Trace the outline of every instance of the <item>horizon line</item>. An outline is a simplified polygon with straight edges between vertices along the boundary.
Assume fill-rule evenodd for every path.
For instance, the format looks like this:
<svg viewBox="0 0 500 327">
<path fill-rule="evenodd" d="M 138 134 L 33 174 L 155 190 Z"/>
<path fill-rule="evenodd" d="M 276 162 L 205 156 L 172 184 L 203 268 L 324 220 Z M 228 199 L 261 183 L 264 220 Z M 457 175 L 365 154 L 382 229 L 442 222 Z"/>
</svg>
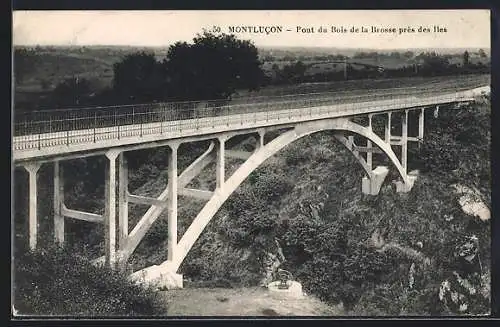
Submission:
<svg viewBox="0 0 500 327">
<path fill-rule="evenodd" d="M 419 47 L 397 48 L 385 48 L 363 47 L 356 47 L 314 46 L 310 46 L 284 45 L 280 45 L 255 45 L 256 48 L 272 48 L 277 47 L 300 48 L 308 48 L 315 49 L 313 48 L 334 49 L 346 50 L 365 49 L 378 50 L 382 51 L 395 50 L 402 50 L 425 49 L 462 49 L 473 48 L 489 50 L 492 48 L 490 47 L 485 47 L 476 45 L 472 46 L 459 46 L 455 47 L 445 46 L 436 47 L 432 46 L 426 47 Z M 168 45 L 162 45 L 120 44 L 12 44 L 13 47 L 84 47 L 138 47 L 161 48 L 169 47 L 175 44 L 175 42 Z"/>
</svg>

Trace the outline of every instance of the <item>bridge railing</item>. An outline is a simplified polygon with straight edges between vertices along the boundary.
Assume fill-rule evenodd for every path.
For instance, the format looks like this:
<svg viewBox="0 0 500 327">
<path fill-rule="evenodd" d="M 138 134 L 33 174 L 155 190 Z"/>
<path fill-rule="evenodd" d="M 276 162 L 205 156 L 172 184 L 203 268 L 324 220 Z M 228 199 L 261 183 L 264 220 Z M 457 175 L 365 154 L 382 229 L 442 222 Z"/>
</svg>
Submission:
<svg viewBox="0 0 500 327">
<path fill-rule="evenodd" d="M 141 124 L 223 116 L 273 110 L 280 110 L 345 103 L 357 103 L 369 101 L 392 99 L 400 99 L 413 96 L 428 96 L 440 92 L 455 92 L 461 89 L 453 86 L 435 88 L 431 86 L 419 88 L 415 87 L 374 91 L 367 90 L 360 94 L 347 94 L 339 92 L 329 92 L 284 96 L 266 97 L 265 100 L 248 98 L 244 100 L 240 99 L 235 101 L 221 100 L 174 102 L 116 106 L 38 111 L 22 113 L 15 115 L 14 132 L 15 136 L 93 129 Z"/>
<path fill-rule="evenodd" d="M 236 127 L 251 123 L 270 122 L 274 123 L 289 122 L 298 118 L 302 119 L 306 117 L 315 118 L 344 115 L 354 115 L 372 112 L 376 101 L 376 105 L 391 109 L 408 108 L 436 103 L 461 101 L 464 97 L 457 93 L 455 88 L 445 96 L 430 92 L 401 91 L 397 94 L 367 95 L 348 97 L 316 96 L 297 99 L 277 101 L 219 105 L 210 107 L 210 103 L 203 104 L 190 102 L 178 103 L 157 104 L 146 107 L 148 111 L 136 113 L 136 106 L 128 107 L 128 111 L 123 112 L 117 107 L 111 111 L 87 111 L 88 115 L 49 120 L 49 128 L 53 132 L 47 132 L 16 136 L 13 141 L 13 150 L 20 150 L 39 149 L 62 145 L 83 144 L 106 140 L 114 140 L 127 137 L 140 137 L 148 135 L 178 132 L 181 136 L 187 129 L 191 132 L 201 129 L 212 129 L 217 127 L 226 126 Z M 441 88 L 440 93 L 445 91 Z"/>
</svg>

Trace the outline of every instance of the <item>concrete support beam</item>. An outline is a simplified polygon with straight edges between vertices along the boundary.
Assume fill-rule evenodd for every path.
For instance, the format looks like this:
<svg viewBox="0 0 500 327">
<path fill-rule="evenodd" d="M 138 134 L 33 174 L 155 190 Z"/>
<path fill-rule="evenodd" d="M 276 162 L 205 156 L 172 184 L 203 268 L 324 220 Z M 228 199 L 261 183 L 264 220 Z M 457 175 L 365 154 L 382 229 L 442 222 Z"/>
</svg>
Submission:
<svg viewBox="0 0 500 327">
<path fill-rule="evenodd" d="M 167 201 L 168 223 L 168 260 L 172 261 L 176 258 L 177 242 L 177 219 L 178 177 L 178 171 L 177 164 L 178 160 L 177 155 L 178 145 L 170 145 L 171 151 L 169 158 L 168 167 L 168 197 Z"/>
<path fill-rule="evenodd" d="M 391 112 L 390 112 L 388 113 L 387 114 L 387 121 L 385 127 L 385 139 L 386 143 L 390 143 L 391 139 Z"/>
<path fill-rule="evenodd" d="M 31 250 L 35 250 L 37 245 L 38 228 L 37 209 L 37 186 L 38 172 L 42 164 L 34 162 L 35 163 L 29 163 L 24 166 L 29 175 L 29 246 Z"/>
<path fill-rule="evenodd" d="M 402 145 L 403 143 L 403 137 L 397 136 L 391 136 L 391 145 Z M 422 141 L 418 138 L 420 137 L 413 137 L 407 136 L 406 139 L 407 142 L 418 142 Z"/>
<path fill-rule="evenodd" d="M 402 135 L 401 148 L 402 146 L 401 153 L 401 164 L 403 168 L 405 173 L 406 173 L 407 169 L 407 152 L 408 132 L 408 110 L 405 110 L 402 119 Z"/>
<path fill-rule="evenodd" d="M 259 130 L 258 135 L 259 133 L 259 139 L 257 141 L 256 149 L 259 149 L 264 146 L 264 142 L 265 130 Z"/>
<path fill-rule="evenodd" d="M 226 155 L 228 158 L 232 158 L 246 160 L 253 154 L 251 152 L 234 150 L 225 150 Z"/>
<path fill-rule="evenodd" d="M 113 150 L 111 150 L 106 153 L 106 157 L 108 158 L 105 173 L 105 213 L 104 217 L 105 229 L 105 264 L 115 268 L 116 261 L 116 189 L 116 159 L 120 152 Z"/>
<path fill-rule="evenodd" d="M 420 141 L 419 146 L 420 148 L 420 143 L 423 142 L 424 132 L 424 118 L 425 110 L 426 109 L 422 108 L 419 114 L 419 126 L 418 137 L 419 141 Z"/>
<path fill-rule="evenodd" d="M 62 213 L 62 208 L 64 201 L 64 186 L 63 167 L 61 166 L 59 161 L 54 161 L 54 192 L 54 201 L 53 205 L 54 213 L 54 242 L 62 246 L 64 245 L 65 237 L 65 223 L 64 216 Z"/>
<path fill-rule="evenodd" d="M 383 151 L 378 148 L 372 146 L 370 147 L 356 146 L 354 145 L 352 149 L 359 152 L 364 152 L 379 153 L 383 153 Z M 370 142 L 371 144 L 371 141 Z"/>
<path fill-rule="evenodd" d="M 167 207 L 167 201 L 149 197 L 136 195 L 131 194 L 127 192 L 127 201 L 131 203 L 147 205 L 152 206 Z"/>
<path fill-rule="evenodd" d="M 189 188 L 180 188 L 179 191 L 179 195 L 190 197 L 203 200 L 208 200 L 213 196 L 213 192 L 211 191 L 202 190 Z"/>
<path fill-rule="evenodd" d="M 169 189 L 168 185 L 165 189 L 158 197 L 154 203 L 134 227 L 129 234 L 125 247 L 121 249 L 120 256 L 123 260 L 127 260 L 133 252 L 149 229 L 161 214 L 167 206 Z M 188 184 L 209 164 L 214 161 L 216 156 L 213 150 L 215 146 L 214 142 L 211 142 L 207 150 L 203 154 L 190 164 L 178 178 L 178 187 L 183 188 Z M 129 202 L 137 201 L 137 196 L 133 195 L 129 195 Z"/>
<path fill-rule="evenodd" d="M 119 166 L 119 186 L 118 197 L 119 219 L 119 228 L 118 237 L 119 249 L 123 248 L 128 237 L 128 166 L 127 159 L 124 152 L 121 152 L 118 158 Z"/>
<path fill-rule="evenodd" d="M 89 222 L 98 223 L 104 223 L 105 221 L 104 217 L 101 215 L 90 213 L 69 209 L 64 205 L 66 204 L 62 204 L 61 209 L 61 216 L 66 217 Z"/>
<path fill-rule="evenodd" d="M 372 169 L 372 161 L 373 155 L 371 151 L 368 151 L 366 154 L 366 160 L 368 167 L 371 172 Z M 372 114 L 369 114 L 368 117 L 368 129 L 371 133 L 373 131 L 372 128 Z M 371 140 L 367 139 L 367 143 L 366 145 L 368 149 L 370 149 L 372 148 L 372 144 Z"/>
<path fill-rule="evenodd" d="M 434 118 L 438 118 L 439 112 L 439 105 L 436 105 L 436 107 L 434 111 Z"/>
<path fill-rule="evenodd" d="M 216 173 L 216 189 L 218 190 L 222 190 L 224 185 L 225 179 L 225 139 L 223 138 L 219 138 L 217 144 L 217 152 Z"/>
</svg>

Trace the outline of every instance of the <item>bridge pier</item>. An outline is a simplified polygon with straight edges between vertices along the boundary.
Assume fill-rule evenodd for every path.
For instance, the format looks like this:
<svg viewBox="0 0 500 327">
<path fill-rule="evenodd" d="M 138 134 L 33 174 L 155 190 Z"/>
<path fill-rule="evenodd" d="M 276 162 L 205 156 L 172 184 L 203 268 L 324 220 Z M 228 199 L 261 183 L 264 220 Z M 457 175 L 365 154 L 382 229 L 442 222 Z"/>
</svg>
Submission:
<svg viewBox="0 0 500 327">
<path fill-rule="evenodd" d="M 373 159 L 372 150 L 372 144 L 371 140 L 367 139 L 367 148 L 366 157 L 367 155 L 366 161 L 370 171 L 372 170 L 372 157 Z M 373 131 L 372 128 L 372 114 L 369 114 L 368 117 L 368 129 L 371 133 Z"/>
<path fill-rule="evenodd" d="M 402 118 L 402 128 L 401 149 L 401 164 L 403 168 L 405 175 L 407 172 L 407 160 L 408 138 L 408 110 L 405 110 L 403 115 Z"/>
<path fill-rule="evenodd" d="M 419 148 L 420 148 L 423 141 L 424 133 L 424 118 L 425 110 L 423 107 L 419 113 L 419 123 L 418 136 L 419 142 L 418 144 Z"/>
<path fill-rule="evenodd" d="M 128 172 L 128 166 L 127 159 L 124 152 L 123 152 L 118 155 L 119 169 L 119 186 L 118 184 L 119 192 L 118 198 L 119 218 L 119 229 L 118 238 L 119 248 L 121 251 L 124 247 L 128 237 Z"/>
<path fill-rule="evenodd" d="M 54 199 L 53 207 L 54 213 L 54 241 L 61 246 L 64 246 L 65 238 L 65 219 L 62 210 L 64 202 L 64 185 L 63 168 L 59 161 L 54 161 L 54 174 L 53 178 L 54 184 Z"/>
<path fill-rule="evenodd" d="M 424 135 L 424 119 L 425 109 L 422 108 L 419 114 L 419 138 L 422 142 Z"/>
<path fill-rule="evenodd" d="M 24 165 L 25 170 L 28 172 L 29 176 L 29 246 L 31 250 L 35 250 L 37 246 L 38 228 L 37 205 L 38 204 L 37 197 L 37 188 L 38 172 L 42 164 L 35 162 L 32 163 L 28 163 Z"/>
<path fill-rule="evenodd" d="M 391 120 L 391 112 L 388 112 L 387 115 L 387 121 L 385 125 L 385 142 L 389 144 L 390 144 L 391 136 L 391 125 L 392 127 Z"/>
<path fill-rule="evenodd" d="M 225 138 L 219 137 L 218 140 L 217 145 L 216 178 L 216 190 L 222 190 L 225 182 Z"/>
<path fill-rule="evenodd" d="M 396 193 L 405 193 L 409 192 L 412 188 L 417 178 L 417 174 L 412 173 L 408 174 L 407 162 L 408 144 L 409 139 L 408 136 L 408 110 L 405 110 L 402 119 L 402 134 L 400 143 L 401 145 L 401 164 L 403 171 L 406 176 L 406 181 L 396 181 Z M 421 132 L 423 134 L 423 108 L 419 117 L 419 136 Z M 413 137 L 412 140 L 416 140 Z"/>
<path fill-rule="evenodd" d="M 258 141 L 257 139 L 256 149 L 259 149 L 263 147 L 264 145 L 265 130 L 260 130 L 258 131 L 259 137 Z"/>
<path fill-rule="evenodd" d="M 178 147 L 177 143 L 170 146 L 171 152 L 169 157 L 168 168 L 168 191 L 167 204 L 168 226 L 168 260 L 173 262 L 176 258 L 177 246 L 177 215 L 178 183 L 177 153 Z"/>
<path fill-rule="evenodd" d="M 105 171 L 105 213 L 104 217 L 105 231 L 105 264 L 114 268 L 117 260 L 116 253 L 116 175 L 116 160 L 119 153 L 117 150 L 110 150 L 105 154 L 108 159 Z"/>
</svg>

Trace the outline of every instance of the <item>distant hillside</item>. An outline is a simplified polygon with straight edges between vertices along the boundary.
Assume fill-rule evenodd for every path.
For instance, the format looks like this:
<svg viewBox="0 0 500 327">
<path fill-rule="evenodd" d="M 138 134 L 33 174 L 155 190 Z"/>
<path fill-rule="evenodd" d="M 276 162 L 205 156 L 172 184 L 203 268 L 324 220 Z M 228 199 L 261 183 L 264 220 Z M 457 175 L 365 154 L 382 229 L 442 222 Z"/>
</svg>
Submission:
<svg viewBox="0 0 500 327">
<path fill-rule="evenodd" d="M 466 50 L 473 53 L 478 52 L 481 48 L 418 48 L 396 49 L 385 49 L 363 48 L 349 48 L 327 47 L 296 47 L 292 46 L 288 47 L 280 46 L 275 47 L 271 46 L 262 46 L 258 48 L 264 54 L 271 52 L 277 55 L 283 53 L 293 53 L 297 55 L 307 55 L 330 54 L 339 54 L 349 56 L 351 56 L 358 52 L 377 52 L 381 53 L 402 52 L 411 51 L 416 53 L 434 51 L 440 54 L 453 54 L 462 53 Z M 483 48 L 487 55 L 491 55 L 491 49 Z"/>
</svg>

